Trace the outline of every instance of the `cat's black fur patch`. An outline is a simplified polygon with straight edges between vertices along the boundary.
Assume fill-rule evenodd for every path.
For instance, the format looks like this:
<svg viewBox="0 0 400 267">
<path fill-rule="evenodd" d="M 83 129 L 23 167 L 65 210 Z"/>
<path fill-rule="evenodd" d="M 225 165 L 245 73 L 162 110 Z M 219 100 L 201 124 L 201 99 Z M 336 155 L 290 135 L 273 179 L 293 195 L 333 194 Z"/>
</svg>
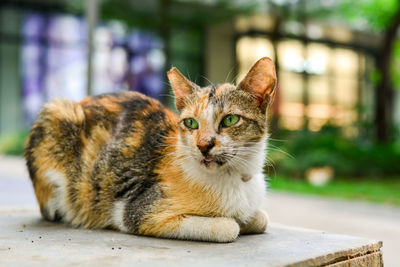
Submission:
<svg viewBox="0 0 400 267">
<path fill-rule="evenodd" d="M 25 154 L 26 162 L 30 177 L 32 181 L 34 180 L 36 176 L 37 168 L 33 162 L 34 162 L 33 151 L 43 139 L 45 136 L 45 132 L 43 127 L 38 126 L 38 127 L 33 128 L 31 132 L 29 141 L 25 150 Z"/>
<path fill-rule="evenodd" d="M 165 114 L 160 110 L 155 110 L 144 116 L 141 110 L 136 110 L 139 106 L 147 104 L 140 101 L 130 106 L 135 108 L 128 111 L 124 120 L 124 125 L 130 126 L 135 121 L 140 120 L 145 124 L 156 126 L 157 127 L 147 127 L 142 139 L 141 145 L 137 150 L 132 157 L 128 158 L 115 151 L 114 152 L 115 157 L 114 164 L 118 164 L 117 161 L 122 162 L 124 166 L 132 166 L 132 169 L 124 167 L 118 167 L 114 170 L 118 180 L 116 181 L 115 194 L 115 199 L 127 199 L 128 201 L 125 208 L 124 223 L 130 232 L 136 233 L 140 225 L 145 214 L 147 214 L 156 200 L 161 197 L 161 191 L 157 182 L 156 168 L 162 157 L 160 150 L 165 147 L 164 136 L 168 134 L 170 128 L 165 120 Z M 121 130 L 121 135 L 117 139 L 121 139 L 132 134 L 133 127 L 128 127 Z"/>
</svg>

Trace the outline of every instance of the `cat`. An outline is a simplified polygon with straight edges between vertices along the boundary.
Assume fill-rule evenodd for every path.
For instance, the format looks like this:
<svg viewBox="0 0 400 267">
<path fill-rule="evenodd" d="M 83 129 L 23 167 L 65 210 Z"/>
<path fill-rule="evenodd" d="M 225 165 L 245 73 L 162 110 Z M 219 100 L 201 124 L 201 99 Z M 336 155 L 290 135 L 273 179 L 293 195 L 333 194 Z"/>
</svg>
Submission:
<svg viewBox="0 0 400 267">
<path fill-rule="evenodd" d="M 251 69 L 238 86 L 228 83 L 212 85 L 202 88 L 185 78 L 176 68 L 172 68 L 167 74 L 175 96 L 175 104 L 179 115 L 166 108 L 158 101 L 136 92 L 123 92 L 86 97 L 79 103 L 66 100 L 56 100 L 44 106 L 28 137 L 25 153 L 25 158 L 43 219 L 51 221 L 60 221 L 75 227 L 94 228 L 109 228 L 132 234 L 179 239 L 218 242 L 231 242 L 236 240 L 239 234 L 250 234 L 265 233 L 269 218 L 261 209 L 266 191 L 266 185 L 263 173 L 267 135 L 267 107 L 274 93 L 276 78 L 274 65 L 269 58 L 261 58 Z"/>
</svg>

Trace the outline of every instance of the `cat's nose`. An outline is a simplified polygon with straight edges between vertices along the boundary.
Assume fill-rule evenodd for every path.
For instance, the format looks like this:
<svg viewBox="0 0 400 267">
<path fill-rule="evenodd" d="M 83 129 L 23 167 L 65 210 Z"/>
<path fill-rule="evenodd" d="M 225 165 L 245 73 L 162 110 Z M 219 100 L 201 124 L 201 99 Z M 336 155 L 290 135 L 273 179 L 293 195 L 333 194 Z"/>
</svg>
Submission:
<svg viewBox="0 0 400 267">
<path fill-rule="evenodd" d="M 199 142 L 197 145 L 197 146 L 203 155 L 206 155 L 215 145 L 215 138 L 213 138 L 204 142 Z"/>
</svg>

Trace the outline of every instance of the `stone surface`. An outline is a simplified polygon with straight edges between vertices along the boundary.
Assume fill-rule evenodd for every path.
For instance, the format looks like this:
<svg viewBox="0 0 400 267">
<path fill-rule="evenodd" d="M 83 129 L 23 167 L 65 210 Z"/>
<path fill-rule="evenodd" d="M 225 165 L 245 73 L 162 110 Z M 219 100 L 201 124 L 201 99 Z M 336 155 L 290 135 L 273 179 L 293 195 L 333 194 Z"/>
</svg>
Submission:
<svg viewBox="0 0 400 267">
<path fill-rule="evenodd" d="M 292 193 L 274 192 L 268 192 L 265 208 L 268 212 L 272 222 L 279 222 L 280 224 L 293 225 L 299 227 L 323 230 L 327 232 L 358 236 L 368 239 L 383 241 L 383 256 L 385 267 L 399 267 L 400 235 L 400 208 L 396 206 L 357 201 L 350 201 L 312 196 L 305 196 Z"/>
<path fill-rule="evenodd" d="M 381 261 L 381 255 L 379 251 L 382 243 L 350 236 L 339 235 L 304 229 L 273 225 L 266 234 L 258 235 L 241 236 L 236 242 L 224 244 L 171 240 L 137 236 L 125 234 L 113 231 L 76 229 L 57 223 L 43 221 L 36 209 L 16 209 L 12 212 L 0 210 L 0 266 L 108 266 L 112 265 L 125 266 L 207 266 L 283 266 L 287 265 L 304 266 L 330 264 L 342 264 L 347 261 L 360 259 L 365 261 L 365 256 L 370 257 L 366 261 L 372 266 L 378 266 Z M 371 258 L 376 263 L 370 263 Z"/>
<path fill-rule="evenodd" d="M 270 192 L 266 202 L 266 208 L 272 221 L 286 224 L 327 230 L 333 232 L 365 236 L 366 239 L 345 236 L 325 234 L 321 231 L 308 231 L 276 225 L 271 228 L 268 234 L 255 236 L 245 236 L 231 244 L 216 244 L 167 240 L 129 235 L 108 231 L 73 229 L 67 226 L 41 221 L 32 188 L 23 159 L 15 157 L 0 157 L 0 266 L 71 266 L 77 263 L 84 266 L 135 265 L 149 266 L 192 265 L 232 266 L 279 265 L 295 263 L 299 266 L 308 266 L 322 261 L 331 262 L 332 266 L 374 266 L 380 263 L 382 256 L 378 250 L 380 243 L 366 240 L 369 239 L 384 240 L 384 256 L 385 266 L 398 266 L 400 211 L 399 207 L 358 202 L 352 202 L 282 193 Z M 376 263 L 371 265 L 371 259 Z"/>
</svg>

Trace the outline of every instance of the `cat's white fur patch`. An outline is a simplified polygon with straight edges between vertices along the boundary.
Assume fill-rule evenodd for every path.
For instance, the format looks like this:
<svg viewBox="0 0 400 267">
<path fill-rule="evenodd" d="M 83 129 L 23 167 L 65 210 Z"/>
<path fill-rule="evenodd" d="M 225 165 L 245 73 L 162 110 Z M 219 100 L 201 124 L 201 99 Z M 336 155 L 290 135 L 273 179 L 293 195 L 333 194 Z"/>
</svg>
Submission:
<svg viewBox="0 0 400 267">
<path fill-rule="evenodd" d="M 53 197 L 49 200 L 46 206 L 47 212 L 51 219 L 55 219 L 56 210 L 63 215 L 66 215 L 68 210 L 67 205 L 66 183 L 66 179 L 64 175 L 58 171 L 52 170 L 48 170 L 50 171 L 46 171 L 45 176 L 48 182 L 53 185 L 55 189 L 53 193 Z"/>
<path fill-rule="evenodd" d="M 53 185 L 55 189 L 53 196 L 48 202 L 46 206 L 47 212 L 51 220 L 55 219 L 56 210 L 63 217 L 63 221 L 71 223 L 73 225 L 79 225 L 79 223 L 75 223 L 75 216 L 70 208 L 68 208 L 67 195 L 67 183 L 65 175 L 57 171 L 50 170 L 45 173 L 46 180 Z M 113 225 L 123 232 L 127 232 L 127 228 L 124 226 L 123 219 L 124 212 L 126 203 L 123 201 L 116 201 L 114 204 L 113 211 L 111 219 L 111 224 Z"/>
<path fill-rule="evenodd" d="M 228 218 L 216 218 L 197 216 L 191 216 L 184 218 L 179 226 L 175 231 L 168 233 L 166 237 L 173 238 L 181 239 L 198 240 L 220 242 L 230 242 L 234 241 L 237 237 L 239 233 L 240 229 L 239 225 L 233 220 Z"/>
<path fill-rule="evenodd" d="M 248 222 L 257 210 L 261 209 L 264 202 L 266 191 L 266 184 L 263 173 L 263 169 L 265 157 L 266 140 L 262 140 L 256 145 L 257 151 L 253 151 L 247 160 L 247 164 L 234 170 L 228 172 L 223 170 L 213 173 L 204 170 L 204 167 L 199 164 L 199 162 L 192 158 L 186 158 L 182 166 L 190 181 L 200 184 L 205 187 L 216 195 L 220 196 L 223 212 L 223 216 L 234 218 L 238 221 L 244 223 Z M 252 178 L 248 182 L 243 182 L 241 178 L 244 173 Z"/>
<path fill-rule="evenodd" d="M 124 224 L 124 216 L 125 208 L 126 204 L 125 201 L 116 201 L 114 204 L 112 211 L 112 215 L 111 220 L 112 225 L 116 227 L 121 231 L 124 232 L 128 232 L 128 230 L 126 226 Z"/>
</svg>

